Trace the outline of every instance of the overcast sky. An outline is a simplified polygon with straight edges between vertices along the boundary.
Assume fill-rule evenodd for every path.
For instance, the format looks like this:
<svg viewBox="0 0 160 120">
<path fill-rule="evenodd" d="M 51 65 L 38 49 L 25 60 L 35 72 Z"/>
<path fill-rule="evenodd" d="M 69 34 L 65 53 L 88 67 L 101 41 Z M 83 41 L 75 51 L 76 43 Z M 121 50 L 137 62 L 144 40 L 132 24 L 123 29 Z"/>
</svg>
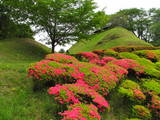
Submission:
<svg viewBox="0 0 160 120">
<path fill-rule="evenodd" d="M 146 9 L 155 8 L 160 8 L 160 0 L 94 0 L 97 4 L 100 9 L 106 8 L 105 10 L 107 15 L 108 14 L 112 14 L 120 10 L 120 9 L 133 8 L 142 8 Z"/>
<path fill-rule="evenodd" d="M 133 8 L 143 8 L 147 10 L 147 9 L 154 8 L 160 8 L 160 0 L 93 0 L 96 2 L 99 9 L 100 10 L 102 10 L 104 7 L 105 9 L 106 14 L 112 14 L 120 10 L 120 9 Z M 57 46 L 56 49 L 56 51 L 58 51 L 62 48 L 66 50 L 72 45 L 66 45 L 66 47 L 61 46 Z M 35 36 L 36 41 L 37 40 L 45 38 L 47 36 L 44 34 L 39 35 L 41 34 Z"/>
</svg>

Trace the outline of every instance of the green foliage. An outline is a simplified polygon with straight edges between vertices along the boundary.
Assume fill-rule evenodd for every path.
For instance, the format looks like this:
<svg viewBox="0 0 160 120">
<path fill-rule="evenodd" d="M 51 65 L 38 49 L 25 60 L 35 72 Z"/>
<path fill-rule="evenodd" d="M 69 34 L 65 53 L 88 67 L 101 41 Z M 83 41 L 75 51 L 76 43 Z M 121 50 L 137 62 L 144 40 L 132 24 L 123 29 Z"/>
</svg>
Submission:
<svg viewBox="0 0 160 120">
<path fill-rule="evenodd" d="M 136 60 L 139 59 L 139 55 L 138 57 L 136 54 L 128 52 L 121 52 L 120 54 L 119 52 L 119 57 L 123 58 L 132 59 Z"/>
<path fill-rule="evenodd" d="M 141 57 L 143 57 L 152 61 L 152 62 L 156 62 L 160 60 L 160 50 L 142 50 L 138 51 L 135 51 L 134 53 Z"/>
<path fill-rule="evenodd" d="M 123 52 L 119 53 L 119 56 L 122 58 L 126 58 L 136 60 L 140 65 L 144 66 L 144 71 L 146 76 L 147 75 L 153 77 L 160 78 L 160 72 L 157 68 L 156 70 L 156 65 L 149 60 L 145 58 L 141 58 L 135 54 L 133 53 L 132 53 Z"/>
<path fill-rule="evenodd" d="M 158 95 L 159 93 L 160 95 L 160 82 L 156 80 L 152 79 L 149 79 L 145 81 L 142 85 L 144 87 L 145 91 L 150 92 L 152 91 L 153 92 Z"/>
<path fill-rule="evenodd" d="M 160 21 L 159 23 L 160 19 L 159 20 L 160 16 L 160 9 L 158 8 L 159 9 L 154 9 L 154 8 L 150 10 L 150 13 L 152 13 L 151 20 L 152 20 L 152 24 L 150 28 L 151 29 L 152 41 L 153 39 L 152 43 L 153 45 L 158 46 L 160 45 L 160 41 L 159 43 L 160 37 Z"/>
<path fill-rule="evenodd" d="M 103 27 L 104 23 L 106 25 L 107 17 L 103 11 L 95 12 L 96 6 L 93 0 L 41 0 L 15 0 L 11 1 L 7 0 L 5 3 L 10 7 L 11 7 L 13 12 L 19 12 L 19 14 L 15 16 L 11 16 L 14 18 L 23 22 L 28 22 L 33 25 L 40 29 L 40 31 L 45 31 L 48 35 L 49 39 L 48 44 L 52 44 L 52 52 L 54 52 L 55 46 L 60 45 L 64 45 L 72 41 L 76 41 L 81 39 L 82 38 L 87 38 L 91 32 L 92 31 L 99 28 Z"/>
<path fill-rule="evenodd" d="M 69 49 L 69 51 L 72 55 L 73 54 L 81 52 L 88 52 L 99 49 L 107 49 L 119 46 L 153 46 L 148 43 L 144 42 L 144 41 L 139 39 L 131 32 L 123 28 L 119 27 L 116 28 L 99 33 L 94 35 L 89 39 L 78 42 Z"/>
<path fill-rule="evenodd" d="M 150 120 L 151 118 L 152 117 L 150 112 L 149 109 L 141 105 L 136 105 L 132 107 L 134 108 L 133 109 L 132 112 L 133 110 L 133 115 L 137 117 L 138 118 L 140 118 L 146 120 Z"/>
<path fill-rule="evenodd" d="M 114 51 L 119 52 L 132 52 L 140 50 L 159 50 L 160 48 L 160 47 L 146 46 L 126 46 L 128 47 L 124 46 L 122 47 L 116 47 L 112 48 Z"/>
<path fill-rule="evenodd" d="M 141 120 L 143 119 L 135 118 L 132 118 L 128 119 L 125 120 Z"/>
<path fill-rule="evenodd" d="M 148 16 L 147 11 L 146 11 L 143 9 L 133 8 L 129 8 L 131 9 L 125 9 L 121 10 L 118 12 L 114 14 L 110 17 L 110 21 L 111 27 L 113 27 L 120 26 L 125 28 L 131 31 L 136 35 L 137 35 L 137 37 L 146 41 L 146 42 L 150 40 L 149 38 L 150 36 L 148 34 L 150 27 L 149 29 L 149 24 L 150 26 L 151 22 Z M 146 32 L 147 30 L 147 34 Z"/>
<path fill-rule="evenodd" d="M 155 65 L 156 65 L 156 69 L 160 70 L 160 62 L 156 62 Z"/>
<path fill-rule="evenodd" d="M 125 80 L 120 86 L 118 90 L 118 91 L 121 95 L 130 99 L 131 101 L 136 102 L 143 102 L 146 98 L 142 91 L 141 90 L 139 84 L 133 81 L 129 80 Z"/>
<path fill-rule="evenodd" d="M 14 37 L 25 38 L 33 38 L 31 37 L 35 34 L 34 33 L 31 29 L 29 25 L 23 23 L 23 24 L 18 22 L 14 20 L 13 21 L 12 13 L 12 9 L 11 11 L 12 7 L 11 9 L 8 5 L 4 4 L 5 1 L 2 0 L 0 4 L 0 12 L 1 10 L 0 15 L 0 39 L 10 38 Z"/>
</svg>

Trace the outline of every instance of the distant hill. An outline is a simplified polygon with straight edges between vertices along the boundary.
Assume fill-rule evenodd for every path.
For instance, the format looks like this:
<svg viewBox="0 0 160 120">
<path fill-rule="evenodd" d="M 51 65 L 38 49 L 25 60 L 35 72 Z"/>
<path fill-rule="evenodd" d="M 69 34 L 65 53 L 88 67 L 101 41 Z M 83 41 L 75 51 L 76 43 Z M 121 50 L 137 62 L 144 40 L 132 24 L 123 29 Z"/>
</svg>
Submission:
<svg viewBox="0 0 160 120">
<path fill-rule="evenodd" d="M 131 32 L 121 27 L 117 27 L 100 33 L 98 33 L 92 36 L 90 40 L 84 40 L 77 43 L 72 46 L 69 50 L 70 53 L 73 54 L 80 52 L 88 52 L 97 49 L 106 49 L 119 46 L 152 46 L 151 44 L 144 42 L 146 41 L 141 40 L 138 38 Z"/>
<path fill-rule="evenodd" d="M 8 60 L 6 61 L 15 60 L 36 60 L 41 59 L 47 54 L 50 52 L 50 49 L 43 45 L 39 43 L 32 39 L 22 38 L 21 39 L 17 38 L 14 38 L 10 39 L 0 40 L 0 60 Z"/>
</svg>

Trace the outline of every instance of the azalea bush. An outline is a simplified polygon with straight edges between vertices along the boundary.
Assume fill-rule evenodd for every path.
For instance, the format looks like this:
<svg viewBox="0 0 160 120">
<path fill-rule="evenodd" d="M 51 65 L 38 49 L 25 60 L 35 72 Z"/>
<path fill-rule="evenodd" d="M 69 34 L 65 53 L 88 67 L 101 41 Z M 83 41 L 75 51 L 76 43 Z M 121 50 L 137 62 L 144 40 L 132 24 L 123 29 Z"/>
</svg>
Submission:
<svg viewBox="0 0 160 120">
<path fill-rule="evenodd" d="M 118 52 L 117 52 L 112 49 L 109 49 L 105 50 L 95 50 L 92 52 L 102 57 L 106 56 L 108 57 L 111 56 L 109 57 L 113 57 L 117 58 L 118 56 Z"/>
<path fill-rule="evenodd" d="M 126 47 L 122 46 L 124 47 L 117 47 L 111 48 L 115 51 L 120 52 L 131 52 L 141 50 L 156 50 L 160 49 L 160 47 L 154 47 L 148 46 L 150 47 L 140 46 L 130 46 Z"/>
<path fill-rule="evenodd" d="M 59 113 L 62 117 L 63 115 L 63 119 L 61 120 L 101 120 L 101 118 L 96 107 L 97 106 L 95 106 L 91 104 L 87 104 L 77 103 L 78 104 L 74 104 L 70 106 L 68 106 L 68 110 L 63 112 L 64 113 Z"/>
<path fill-rule="evenodd" d="M 121 52 L 123 53 L 119 53 L 119 57 L 123 59 L 131 59 L 137 61 L 140 65 L 144 67 L 144 76 L 148 77 L 149 79 L 151 77 L 160 78 L 160 72 L 157 67 L 156 64 L 155 64 L 151 61 L 150 60 L 145 58 L 141 58 L 135 54 L 133 53 Z"/>
<path fill-rule="evenodd" d="M 109 64 L 102 67 L 91 63 L 83 62 L 76 62 L 72 64 L 60 63 L 56 61 L 55 61 L 44 60 L 37 63 L 31 65 L 31 66 L 29 69 L 29 76 L 31 76 L 34 80 L 46 81 L 52 81 L 52 83 L 57 84 L 71 83 L 82 82 L 88 85 L 89 87 L 102 94 L 108 94 L 112 89 L 116 87 L 116 85 L 128 72 L 127 70 L 119 66 L 113 64 Z"/>
<path fill-rule="evenodd" d="M 134 116 L 137 116 L 135 117 L 140 118 L 144 120 L 150 120 L 152 116 L 148 108 L 145 107 L 141 105 L 136 105 L 134 106 L 133 107 L 133 112 Z"/>
<path fill-rule="evenodd" d="M 54 96 L 55 100 L 59 103 L 64 105 L 69 109 L 59 115 L 63 116 L 63 120 L 99 120 L 101 119 L 98 112 L 107 111 L 111 108 L 108 102 L 105 98 L 127 75 L 130 69 L 134 70 L 138 75 L 143 73 L 143 68 L 140 64 L 133 60 L 127 59 L 119 59 L 112 57 L 104 57 L 91 52 L 79 53 L 78 55 L 79 60 L 72 56 L 67 55 L 60 53 L 50 54 L 45 57 L 45 60 L 35 63 L 30 66 L 28 70 L 28 75 L 36 82 L 35 86 L 39 84 L 45 88 L 50 87 L 48 91 L 49 94 Z M 140 99 L 145 99 L 145 97 L 138 87 L 135 89 L 131 89 L 133 93 L 135 98 Z"/>
<path fill-rule="evenodd" d="M 77 56 L 82 60 L 86 61 L 90 61 L 95 59 L 99 59 L 99 56 L 97 54 L 90 52 L 84 52 L 82 53 L 78 53 Z"/>
<path fill-rule="evenodd" d="M 154 62 L 158 61 L 158 57 L 156 53 L 154 51 L 148 50 L 143 50 L 139 51 L 135 51 L 134 53 L 141 57 L 143 57 L 150 60 Z"/>
<path fill-rule="evenodd" d="M 152 95 L 151 101 L 149 105 L 149 109 L 151 110 L 155 118 L 159 118 L 160 120 L 160 96 L 156 95 Z"/>
<path fill-rule="evenodd" d="M 109 109 L 109 105 L 107 101 L 105 100 L 103 96 L 102 96 L 93 89 L 88 88 L 87 85 L 83 84 L 66 84 L 62 85 L 57 85 L 54 87 L 49 88 L 48 93 L 53 95 L 57 97 L 55 99 L 59 101 L 60 103 L 64 104 L 68 104 L 68 105 L 72 104 L 81 103 L 94 104 L 98 107 L 99 111 L 107 111 L 105 110 Z"/>
<path fill-rule="evenodd" d="M 144 70 L 143 71 L 144 67 L 140 65 L 137 61 L 129 59 L 119 59 L 121 60 L 116 60 L 112 61 L 112 64 L 115 64 L 128 70 L 130 69 L 134 70 L 137 74 L 141 74 L 145 71 Z"/>
<path fill-rule="evenodd" d="M 146 98 L 146 97 L 143 93 L 139 85 L 135 82 L 130 80 L 127 80 L 123 82 L 119 88 L 119 90 L 118 90 L 121 95 L 128 98 L 129 100 L 140 103 L 141 102 L 143 102 Z"/>
<path fill-rule="evenodd" d="M 61 63 L 66 63 L 71 64 L 79 61 L 75 58 L 75 57 L 67 55 L 60 53 L 55 53 L 53 54 L 48 54 L 45 58 L 46 60 L 50 60 L 55 61 Z"/>
</svg>

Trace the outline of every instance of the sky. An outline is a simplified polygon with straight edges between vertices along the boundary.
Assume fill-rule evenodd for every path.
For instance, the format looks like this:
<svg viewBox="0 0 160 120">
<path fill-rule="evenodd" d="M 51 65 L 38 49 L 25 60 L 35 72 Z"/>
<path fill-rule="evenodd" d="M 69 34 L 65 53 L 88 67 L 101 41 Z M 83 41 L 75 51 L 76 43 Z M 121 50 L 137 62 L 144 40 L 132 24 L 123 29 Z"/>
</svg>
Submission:
<svg viewBox="0 0 160 120">
<path fill-rule="evenodd" d="M 147 10 L 151 8 L 160 8 L 160 0 L 94 0 L 97 4 L 98 10 L 102 10 L 104 7 L 105 9 L 106 14 L 112 14 L 117 12 L 122 9 L 133 8 L 143 8 Z M 43 38 L 47 37 L 46 34 L 42 33 L 41 34 L 37 34 L 34 38 L 38 41 L 41 39 L 45 39 Z M 65 50 L 69 49 L 71 46 L 72 45 L 68 45 L 64 46 L 58 46 L 56 47 L 56 51 L 59 51 L 62 47 Z"/>
<path fill-rule="evenodd" d="M 100 9 L 106 8 L 105 10 L 106 14 L 112 14 L 120 10 L 120 9 L 133 8 L 143 8 L 147 10 L 147 9 L 154 8 L 160 8 L 160 0 L 94 0 L 97 4 Z"/>
</svg>

